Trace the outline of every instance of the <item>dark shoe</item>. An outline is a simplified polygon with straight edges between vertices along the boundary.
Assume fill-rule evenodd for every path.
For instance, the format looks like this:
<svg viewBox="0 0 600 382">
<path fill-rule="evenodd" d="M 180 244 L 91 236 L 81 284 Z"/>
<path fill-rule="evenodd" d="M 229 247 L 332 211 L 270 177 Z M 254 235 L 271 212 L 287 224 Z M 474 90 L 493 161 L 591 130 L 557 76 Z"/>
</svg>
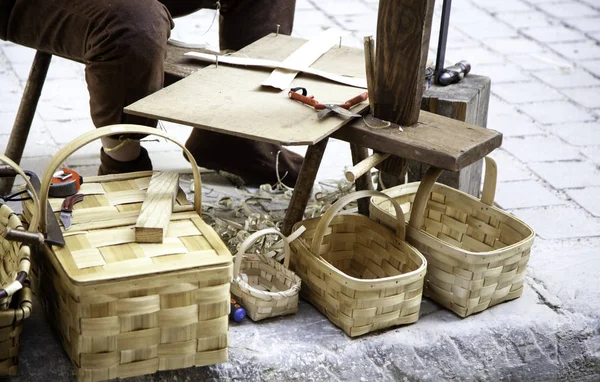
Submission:
<svg viewBox="0 0 600 382">
<path fill-rule="evenodd" d="M 104 175 L 143 171 L 147 171 L 152 170 L 152 163 L 150 158 L 146 149 L 142 147 L 138 158 L 132 161 L 125 162 L 119 161 L 114 159 L 104 152 L 102 147 L 100 156 L 101 164 L 98 170 L 98 175 Z"/>
<path fill-rule="evenodd" d="M 283 183 L 291 188 L 295 186 L 303 161 L 303 157 L 279 145 L 251 140 L 244 138 L 226 135 L 199 129 L 194 129 L 187 141 L 185 146 L 191 152 L 199 166 L 209 169 L 225 171 L 239 176 L 250 186 L 259 186 L 267 183 L 272 185 L 277 183 L 276 166 L 277 154 L 280 150 L 279 157 L 278 170 Z"/>
</svg>

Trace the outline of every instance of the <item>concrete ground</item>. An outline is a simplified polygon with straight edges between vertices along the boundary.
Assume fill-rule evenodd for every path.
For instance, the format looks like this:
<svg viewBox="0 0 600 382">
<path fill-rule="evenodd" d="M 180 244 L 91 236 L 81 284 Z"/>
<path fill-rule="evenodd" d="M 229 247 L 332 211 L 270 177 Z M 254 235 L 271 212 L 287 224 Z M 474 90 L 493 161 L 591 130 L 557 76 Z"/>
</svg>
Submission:
<svg viewBox="0 0 600 382">
<path fill-rule="evenodd" d="M 248 321 L 231 327 L 230 363 L 193 370 L 157 374 L 148 380 L 195 380 L 213 378 L 283 380 L 465 380 L 552 381 L 557 380 L 600 381 L 600 165 L 600 0 L 454 0 L 447 53 L 448 65 L 465 58 L 473 64 L 473 72 L 493 78 L 488 127 L 504 133 L 503 146 L 492 154 L 498 163 L 499 178 L 496 203 L 537 230 L 523 297 L 463 320 L 425 300 L 418 323 L 351 340 L 305 302 L 296 316 L 255 324 Z M 54 57 L 22 165 L 40 173 L 56 149 L 93 126 L 89 117 L 88 98 L 81 65 Z M 346 45 L 361 46 L 363 36 L 375 33 L 378 0 L 298 0 L 294 35 L 308 39 L 326 27 L 334 27 L 350 30 L 353 36 L 343 40 Z M 20 381 L 73 379 L 73 370 L 37 308 L 34 318 L 27 322 L 23 338 Z M 4 150 L 34 52 L 7 42 L 0 42 L 0 153 Z M 177 21 L 172 38 L 217 46 L 216 24 L 203 37 L 213 18 L 213 11 L 202 11 Z M 319 178 L 341 178 L 343 168 L 351 163 L 347 143 L 335 142 L 329 145 Z M 155 163 L 175 168 L 187 168 L 179 151 L 161 142 L 147 144 Z M 87 174 L 97 171 L 99 145 L 83 149 L 67 162 Z M 190 128 L 165 123 L 167 130 L 184 140 Z M 435 57 L 437 29 L 432 33 L 431 58 Z M 439 24 L 439 2 L 434 24 Z"/>
</svg>

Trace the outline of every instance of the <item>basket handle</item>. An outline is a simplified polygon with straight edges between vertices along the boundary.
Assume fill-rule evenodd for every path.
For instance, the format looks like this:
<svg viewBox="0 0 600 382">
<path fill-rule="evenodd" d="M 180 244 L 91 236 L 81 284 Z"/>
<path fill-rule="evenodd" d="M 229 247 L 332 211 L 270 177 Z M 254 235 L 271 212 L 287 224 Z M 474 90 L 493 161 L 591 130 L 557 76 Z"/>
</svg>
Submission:
<svg viewBox="0 0 600 382">
<path fill-rule="evenodd" d="M 45 171 L 41 184 L 39 207 L 40 209 L 40 216 L 46 216 L 47 208 L 47 202 L 51 179 L 53 174 L 59 166 L 62 163 L 72 154 L 79 149 L 87 144 L 103 137 L 125 134 L 134 133 L 159 136 L 171 141 L 179 146 L 185 153 L 191 165 L 194 179 L 194 185 L 196 192 L 194 192 L 194 209 L 201 216 L 201 182 L 200 175 L 197 164 L 193 156 L 184 145 L 168 134 L 158 129 L 145 126 L 126 124 L 119 124 L 100 128 L 90 131 L 78 137 L 60 149 L 52 159 Z M 45 234 L 47 229 L 45 219 L 40 219 L 40 231 Z"/>
<path fill-rule="evenodd" d="M 285 268 L 289 268 L 290 257 L 291 253 L 290 246 L 290 242 L 294 240 L 302 234 L 306 229 L 303 225 L 286 238 L 286 236 L 275 228 L 268 228 L 255 232 L 245 239 L 240 246 L 235 256 L 235 259 L 233 273 L 233 280 L 238 277 L 241 264 L 242 258 L 248 249 L 259 237 L 271 234 L 275 234 L 281 237 L 284 244 L 284 261 L 283 265 Z"/>
<path fill-rule="evenodd" d="M 326 230 L 334 218 L 343 208 L 345 206 L 351 202 L 366 197 L 382 197 L 390 200 L 396 212 L 397 224 L 396 231 L 396 235 L 399 240 L 404 241 L 405 239 L 405 227 L 404 214 L 399 204 L 392 198 L 384 193 L 372 190 L 366 190 L 362 191 L 358 191 L 344 196 L 339 199 L 322 215 L 316 228 L 311 247 L 311 251 L 314 255 L 319 253 L 319 247 L 321 246 Z"/>
<path fill-rule="evenodd" d="M 434 167 L 430 167 L 424 176 L 417 191 L 412 209 L 409 226 L 416 229 L 420 229 L 424 212 L 433 187 L 435 183 L 443 171 L 442 169 Z M 480 201 L 486 205 L 493 206 L 497 181 L 497 166 L 495 161 L 490 157 L 485 156 L 485 161 L 486 165 L 483 189 Z"/>
<path fill-rule="evenodd" d="M 29 178 L 17 164 L 9 158 L 4 155 L 0 155 L 0 162 L 4 163 L 10 167 L 18 174 L 23 178 L 28 188 L 28 191 L 33 201 L 34 205 L 34 211 L 38 211 L 40 203 L 38 196 L 36 193 L 34 188 L 29 179 Z M 39 224 L 40 217 L 39 213 L 33 213 L 32 219 L 30 223 L 29 230 L 31 232 L 36 232 Z"/>
</svg>

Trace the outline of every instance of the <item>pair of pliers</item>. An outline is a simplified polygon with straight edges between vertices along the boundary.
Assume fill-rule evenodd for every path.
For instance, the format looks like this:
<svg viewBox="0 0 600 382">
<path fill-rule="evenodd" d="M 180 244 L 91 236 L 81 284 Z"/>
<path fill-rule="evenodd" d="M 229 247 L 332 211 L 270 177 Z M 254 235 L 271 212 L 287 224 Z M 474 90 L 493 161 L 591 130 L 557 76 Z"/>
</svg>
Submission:
<svg viewBox="0 0 600 382">
<path fill-rule="evenodd" d="M 350 112 L 349 109 L 353 106 L 368 99 L 368 92 L 365 92 L 349 100 L 342 104 L 321 104 L 312 96 L 307 96 L 307 89 L 300 87 L 290 89 L 288 96 L 292 99 L 301 102 L 312 107 L 318 111 L 317 116 L 320 121 L 332 112 L 345 116 L 352 117 L 359 117 L 362 115 Z M 298 93 L 300 90 L 302 94 Z"/>
</svg>

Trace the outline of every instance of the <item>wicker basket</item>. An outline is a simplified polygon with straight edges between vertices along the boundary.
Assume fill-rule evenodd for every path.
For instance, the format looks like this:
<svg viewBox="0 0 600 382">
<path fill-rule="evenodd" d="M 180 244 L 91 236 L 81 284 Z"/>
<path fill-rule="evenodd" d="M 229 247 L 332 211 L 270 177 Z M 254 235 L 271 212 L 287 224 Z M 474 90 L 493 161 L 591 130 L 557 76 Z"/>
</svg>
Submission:
<svg viewBox="0 0 600 382">
<path fill-rule="evenodd" d="M 29 245 L 14 241 L 10 241 L 4 237 L 8 230 L 23 230 L 23 226 L 19 216 L 10 209 L 7 205 L 0 201 L 0 256 L 1 260 L 0 271 L 0 376 L 16 376 L 18 372 L 18 359 L 20 344 L 20 338 L 24 320 L 30 316 L 32 307 L 31 291 L 29 287 L 29 277 L 31 249 Z M 22 176 L 30 190 L 30 194 L 35 205 L 39 205 L 38 198 L 28 178 L 15 162 L 0 154 L 0 161 Z"/>
<path fill-rule="evenodd" d="M 381 329 L 417 321 L 421 303 L 423 283 L 427 264 L 425 258 L 414 248 L 405 242 L 404 219 L 400 207 L 392 201 L 398 215 L 396 234 L 365 216 L 356 214 L 338 214 L 347 203 L 364 197 L 373 196 L 387 197 L 381 193 L 373 191 L 360 191 L 341 198 L 320 217 L 296 223 L 294 230 L 303 225 L 308 229 L 301 237 L 291 243 L 292 255 L 292 268 L 303 280 L 301 295 L 350 336 L 357 336 Z"/>
<path fill-rule="evenodd" d="M 462 317 L 476 313 L 499 303 L 519 297 L 522 293 L 527 264 L 535 234 L 533 230 L 520 220 L 493 206 L 496 184 L 496 163 L 490 158 L 486 158 L 486 171 L 482 196 L 479 200 L 465 193 L 435 182 L 442 170 L 431 169 L 421 182 L 412 183 L 391 188 L 383 191 L 403 206 L 410 216 L 407 232 L 408 241 L 421 251 L 427 259 L 428 265 L 424 294 Z M 389 201 L 379 198 L 372 198 L 369 212 L 373 219 L 389 227 L 396 224 Z"/>
<path fill-rule="evenodd" d="M 66 247 L 46 246 L 34 258 L 32 284 L 45 309 L 48 320 L 56 327 L 68 355 L 77 369 L 79 379 L 94 381 L 148 374 L 158 371 L 208 365 L 228 361 L 228 323 L 232 256 L 217 234 L 201 218 L 201 189 L 199 172 L 193 157 L 182 145 L 159 130 L 135 125 L 115 125 L 88 132 L 61 149 L 47 167 L 40 194 L 40 216 L 44 216 L 52 172 L 76 149 L 100 137 L 130 133 L 156 135 L 171 140 L 184 149 L 192 165 L 195 186 L 194 205 L 189 204 L 182 190 L 178 191 L 166 236 L 162 244 L 141 244 L 135 242 L 134 228 L 152 172 L 142 172 L 86 178 L 79 192 L 85 195 L 83 201 L 74 206 L 72 228 L 64 232 Z M 53 209 L 58 210 L 62 199 L 49 199 Z M 32 204 L 24 203 L 25 211 L 32 212 Z M 40 231 L 45 232 L 46 221 L 41 220 Z"/>
<path fill-rule="evenodd" d="M 294 314 L 298 311 L 298 296 L 301 286 L 301 279 L 289 269 L 290 250 L 289 243 L 294 237 L 287 238 L 276 229 L 268 228 L 254 233 L 247 238 L 241 245 L 235 257 L 231 292 L 237 300 L 245 309 L 247 314 L 253 321 L 257 321 L 272 317 Z M 267 235 L 278 235 L 282 238 L 284 249 L 284 264 L 279 262 L 272 258 L 266 258 L 261 254 L 245 253 L 257 239 Z M 298 235 L 304 230 L 297 230 Z"/>
</svg>

